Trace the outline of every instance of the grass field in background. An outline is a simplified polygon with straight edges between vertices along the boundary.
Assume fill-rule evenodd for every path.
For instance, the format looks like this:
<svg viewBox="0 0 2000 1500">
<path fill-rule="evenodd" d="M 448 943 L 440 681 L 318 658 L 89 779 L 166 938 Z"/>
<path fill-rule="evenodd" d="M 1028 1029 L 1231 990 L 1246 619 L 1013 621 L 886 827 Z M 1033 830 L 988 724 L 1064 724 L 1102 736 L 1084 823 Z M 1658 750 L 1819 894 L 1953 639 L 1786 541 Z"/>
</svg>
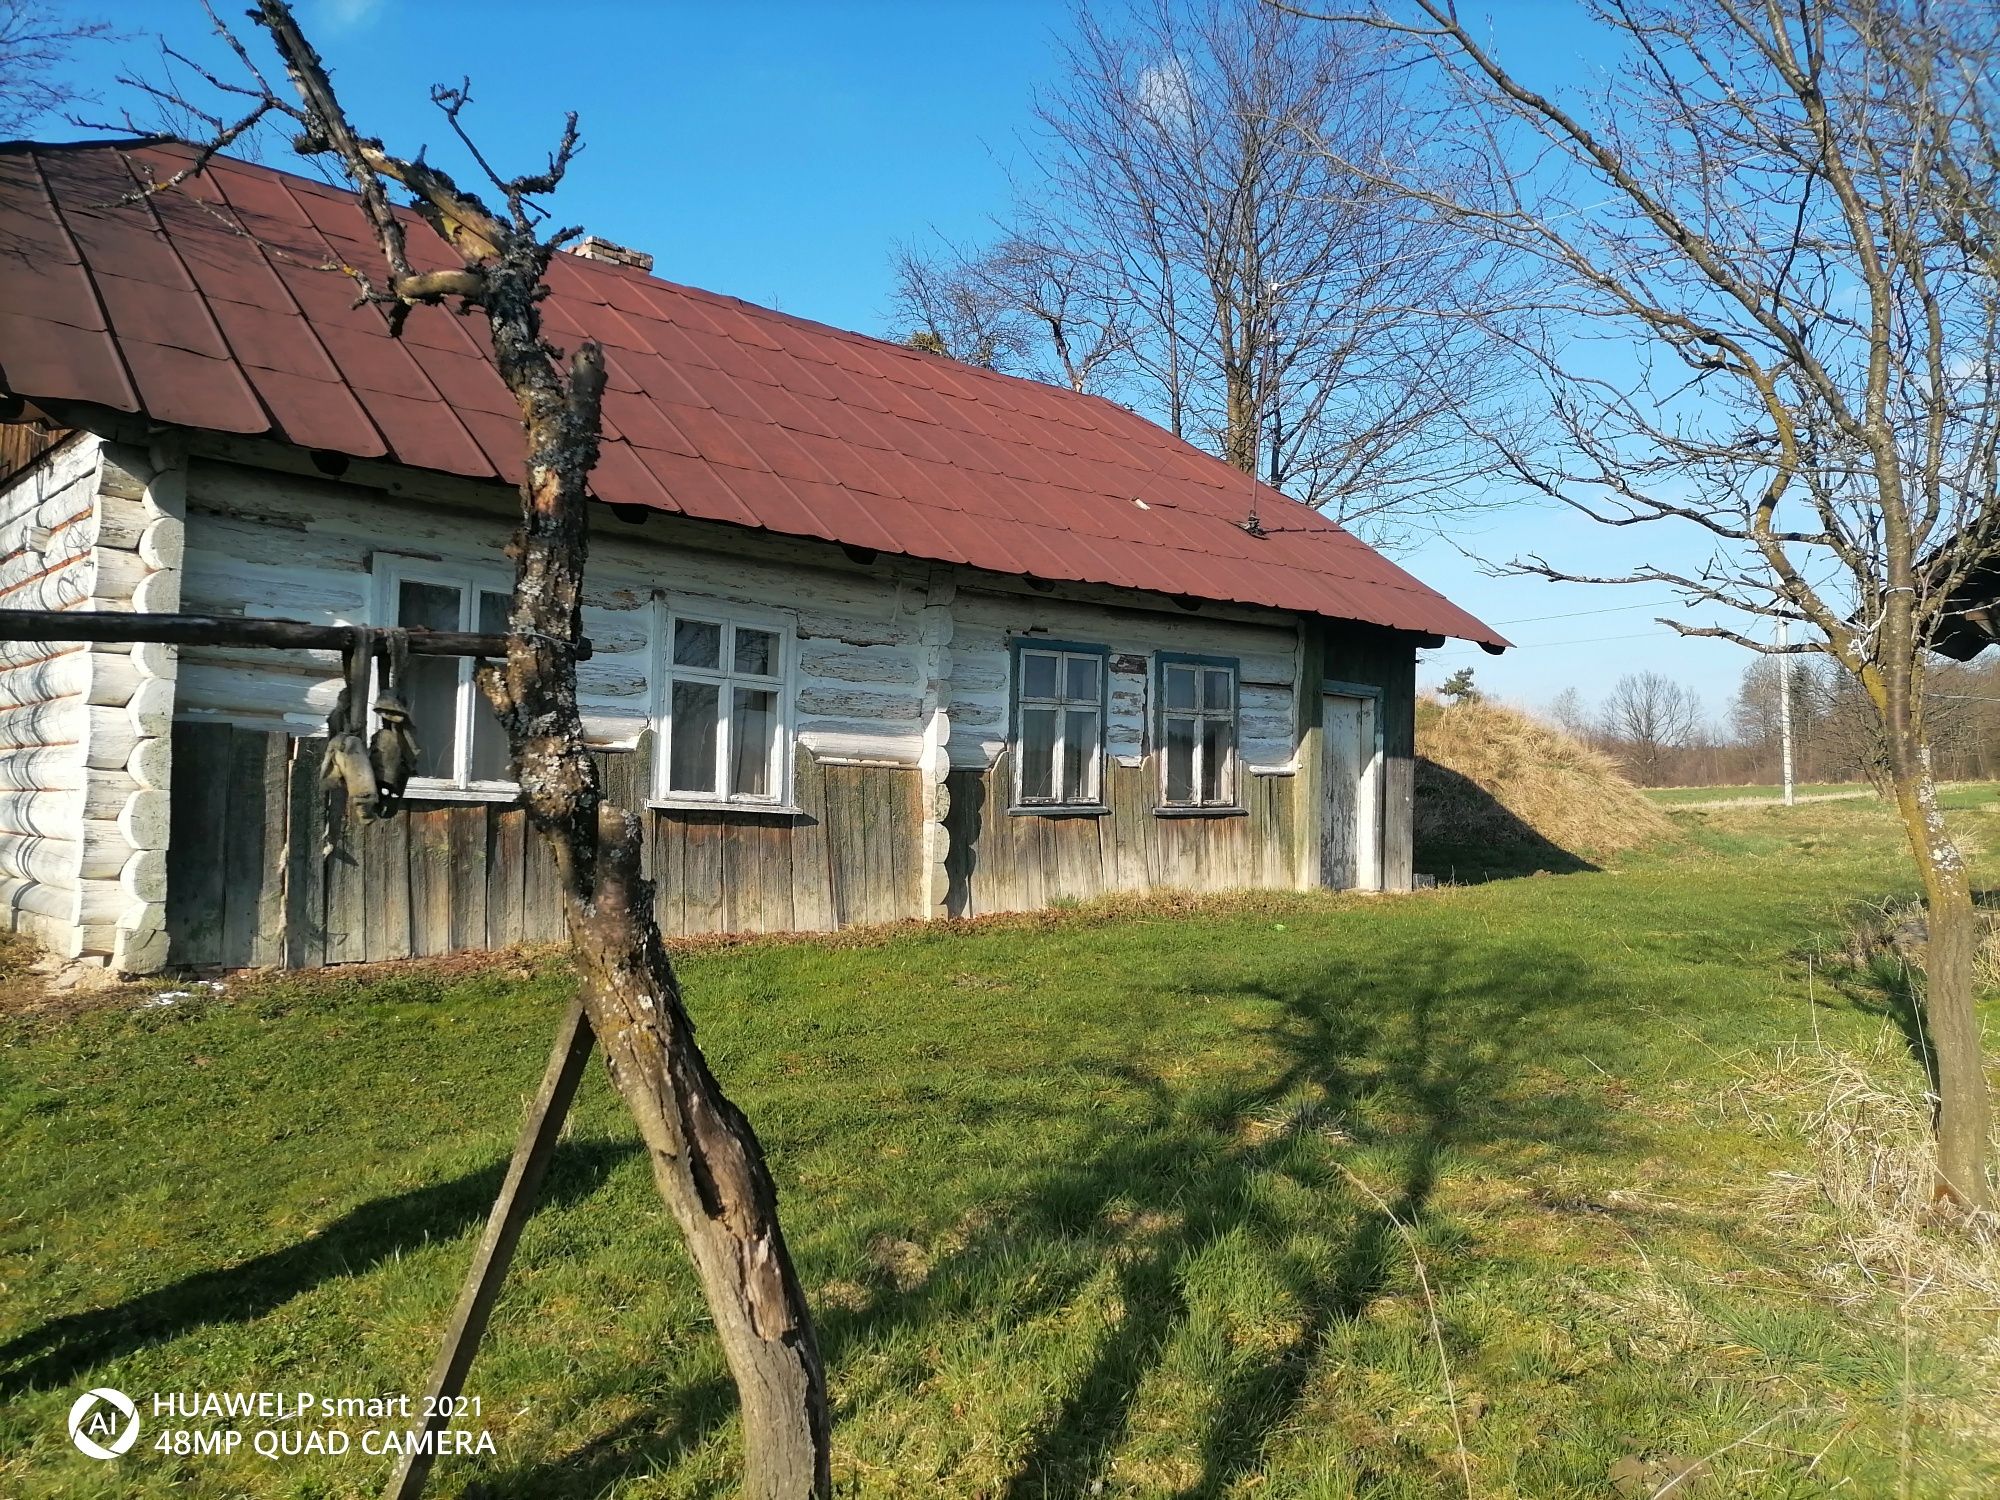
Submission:
<svg viewBox="0 0 2000 1500">
<path fill-rule="evenodd" d="M 858 1496 L 1561 1497 L 1648 1495 L 1700 1460 L 1676 1497 L 2000 1493 L 1991 1320 L 1960 1328 L 1890 1274 L 1856 1275 L 1844 1226 L 1812 1212 L 1806 1127 L 1828 1099 L 1812 1060 L 1848 1052 L 1889 1092 L 1919 1089 L 1888 970 L 1843 974 L 1833 960 L 1856 908 L 1912 886 L 1893 825 L 1872 801 L 1675 813 L 1679 839 L 1597 873 L 1504 880 L 1395 898 L 1288 895 L 1108 907 L 825 943 L 762 942 L 695 955 L 682 968 L 704 1045 L 765 1139 L 831 1371 L 840 1487 Z M 160 1006 L 0 1021 L 0 1494 L 335 1497 L 378 1489 L 386 1460 L 170 1458 L 147 1449 L 98 1465 L 70 1450 L 63 1417 L 80 1389 L 418 1391 L 568 988 L 556 965 L 246 984 Z M 441 1461 L 434 1492 L 489 1497 L 730 1495 L 734 1398 L 693 1284 L 617 1098 L 594 1067 L 471 1380 L 498 1455 Z M 1992 797 L 1949 798 L 1976 848 L 2000 848 Z"/>
<path fill-rule="evenodd" d="M 1646 788 L 1644 794 L 1657 802 L 1668 806 L 1739 798 L 1782 800 L 1782 784 L 1760 785 L 1723 785 L 1696 787 Z M 1795 796 L 1852 796 L 1871 795 L 1873 789 L 1867 782 L 1854 783 L 1795 783 Z"/>
</svg>

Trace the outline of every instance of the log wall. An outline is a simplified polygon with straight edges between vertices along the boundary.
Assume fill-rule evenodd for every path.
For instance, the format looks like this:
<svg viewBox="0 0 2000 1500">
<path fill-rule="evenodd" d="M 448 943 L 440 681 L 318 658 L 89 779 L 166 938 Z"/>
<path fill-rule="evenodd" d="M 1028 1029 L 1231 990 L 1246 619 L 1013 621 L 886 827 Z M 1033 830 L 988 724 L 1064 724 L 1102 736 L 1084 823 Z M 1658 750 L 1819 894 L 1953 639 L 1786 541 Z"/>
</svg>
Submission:
<svg viewBox="0 0 2000 1500">
<path fill-rule="evenodd" d="M 0 644 L 0 893 L 14 927 L 28 929 L 61 957 L 103 960 L 131 973 L 153 970 L 165 961 L 164 910 L 170 766 L 167 737 L 174 704 L 175 653 L 159 646 L 14 642 Z M 0 607 L 74 611 L 176 609 L 182 542 L 180 467 L 170 451 L 146 452 L 79 433 L 46 447 L 0 491 Z"/>
</svg>

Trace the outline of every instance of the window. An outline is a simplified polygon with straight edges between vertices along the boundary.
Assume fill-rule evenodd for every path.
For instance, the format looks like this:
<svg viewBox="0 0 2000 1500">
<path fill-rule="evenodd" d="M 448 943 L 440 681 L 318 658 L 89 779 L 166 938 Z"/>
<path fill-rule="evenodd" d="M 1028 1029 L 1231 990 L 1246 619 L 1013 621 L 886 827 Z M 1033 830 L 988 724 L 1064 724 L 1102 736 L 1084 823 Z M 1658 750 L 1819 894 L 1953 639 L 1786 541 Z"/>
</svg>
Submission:
<svg viewBox="0 0 2000 1500">
<path fill-rule="evenodd" d="M 1158 659 L 1160 744 L 1162 771 L 1162 804 L 1171 807 L 1232 807 L 1236 801 L 1237 675 L 1235 663 L 1227 660 L 1162 654 Z"/>
<path fill-rule="evenodd" d="M 662 705 L 657 792 L 664 800 L 783 805 L 789 792 L 789 696 L 785 687 L 792 640 L 790 630 L 777 620 L 740 618 L 692 604 L 667 611 L 664 642 L 667 665 Z"/>
<path fill-rule="evenodd" d="M 421 755 L 412 783 L 412 790 L 514 793 L 507 737 L 473 679 L 474 660 L 412 655 L 405 666 L 404 692 Z M 501 570 L 456 572 L 433 565 L 394 561 L 378 572 L 379 618 L 407 628 L 504 634 L 507 630 L 512 586 Z"/>
<path fill-rule="evenodd" d="M 1016 656 L 1016 803 L 1022 806 L 1097 806 L 1102 804 L 1101 776 L 1106 656 L 1099 648 L 1019 643 Z"/>
</svg>

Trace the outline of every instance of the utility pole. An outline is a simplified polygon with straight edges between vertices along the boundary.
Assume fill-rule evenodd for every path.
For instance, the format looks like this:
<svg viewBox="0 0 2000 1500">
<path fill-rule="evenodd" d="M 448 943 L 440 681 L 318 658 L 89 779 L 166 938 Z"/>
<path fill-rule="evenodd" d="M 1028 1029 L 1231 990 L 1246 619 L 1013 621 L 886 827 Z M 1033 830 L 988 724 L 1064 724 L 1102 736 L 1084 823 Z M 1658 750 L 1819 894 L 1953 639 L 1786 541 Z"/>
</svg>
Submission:
<svg viewBox="0 0 2000 1500">
<path fill-rule="evenodd" d="M 1792 708 L 1790 692 L 1791 676 L 1790 653 L 1785 649 L 1789 643 L 1788 621 L 1780 615 L 1777 624 L 1777 638 L 1780 649 L 1777 657 L 1780 694 L 1779 710 L 1783 769 L 1783 801 L 1786 806 L 1793 806 L 1795 801 Z"/>
</svg>

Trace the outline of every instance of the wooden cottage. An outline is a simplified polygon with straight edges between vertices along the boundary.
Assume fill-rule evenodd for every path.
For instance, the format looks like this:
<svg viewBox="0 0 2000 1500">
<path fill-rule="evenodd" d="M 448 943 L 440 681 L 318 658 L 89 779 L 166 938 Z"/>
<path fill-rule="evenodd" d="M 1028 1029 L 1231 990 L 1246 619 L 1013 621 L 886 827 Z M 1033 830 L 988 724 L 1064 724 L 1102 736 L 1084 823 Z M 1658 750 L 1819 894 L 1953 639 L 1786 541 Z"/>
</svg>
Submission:
<svg viewBox="0 0 2000 1500">
<path fill-rule="evenodd" d="M 587 725 L 616 798 L 649 810 L 648 854 L 666 932 L 776 931 L 1025 909 L 1121 889 L 1409 885 L 1414 651 L 1451 635 L 1501 649 L 1497 634 L 1322 518 L 1108 401 L 988 372 L 653 278 L 630 257 L 557 257 L 544 324 L 559 345 L 597 338 L 611 370 L 580 673 Z M 502 628 L 522 433 L 477 319 L 421 309 L 398 340 L 325 261 L 370 262 L 362 217 L 341 191 L 259 166 L 218 159 L 177 195 L 117 207 L 138 181 L 182 165 L 171 147 L 0 146 L 0 608 L 156 611 L 469 630 Z M 61 952 L 140 973 L 166 964 L 298 966 L 430 954 L 560 936 L 550 873 L 517 805 L 504 743 L 460 660 L 419 659 L 410 686 L 426 760 L 406 817 L 327 831 L 316 781 L 339 663 L 330 655 L 57 642 L 0 646 L 0 897 L 13 919 Z"/>
</svg>

